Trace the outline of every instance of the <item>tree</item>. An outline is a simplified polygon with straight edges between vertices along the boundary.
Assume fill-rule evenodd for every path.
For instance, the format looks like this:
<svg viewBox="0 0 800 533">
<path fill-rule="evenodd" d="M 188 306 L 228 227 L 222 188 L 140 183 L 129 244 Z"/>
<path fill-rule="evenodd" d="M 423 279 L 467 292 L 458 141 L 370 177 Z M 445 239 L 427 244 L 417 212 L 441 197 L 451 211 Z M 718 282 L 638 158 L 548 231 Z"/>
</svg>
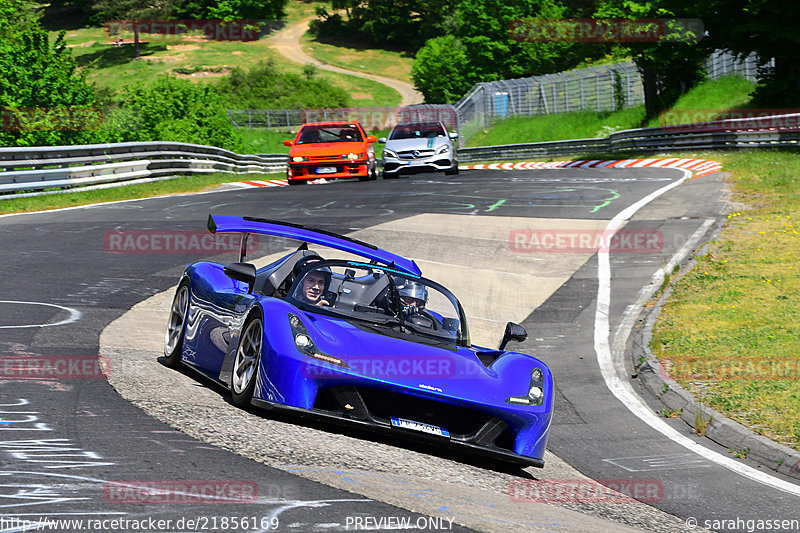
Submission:
<svg viewBox="0 0 800 533">
<path fill-rule="evenodd" d="M 560 19 L 568 16 L 567 8 L 557 0 L 521 0 L 490 5 L 481 0 L 459 0 L 453 21 L 453 39 L 448 41 L 435 39 L 420 50 L 414 64 L 415 82 L 424 84 L 418 87 L 428 99 L 428 93 L 439 102 L 447 92 L 449 102 L 461 96 L 475 83 L 500 79 L 516 78 L 556 72 L 572 68 L 585 58 L 602 55 L 602 48 L 592 45 L 565 41 L 531 42 L 524 39 L 515 40 L 511 34 L 512 25 L 517 21 L 535 22 L 544 19 Z M 458 50 L 448 50 L 445 43 L 454 45 Z M 437 70 L 447 73 L 437 79 Z M 435 86 L 440 83 L 444 84 L 441 90 Z M 455 66 L 450 61 L 458 61 Z"/>
<path fill-rule="evenodd" d="M 343 36 L 352 37 L 353 33 L 360 34 L 377 43 L 387 44 L 409 50 L 415 50 L 421 47 L 427 39 L 447 33 L 452 26 L 452 15 L 459 0 L 333 0 L 331 7 L 334 11 L 345 10 L 346 20 L 337 13 L 330 13 L 323 7 L 316 8 L 318 17 L 312 25 L 312 30 L 319 36 Z"/>
<path fill-rule="evenodd" d="M 109 22 L 113 21 L 118 22 L 131 23 L 134 34 L 134 58 L 140 58 L 140 49 L 139 26 L 137 22 L 149 19 L 166 19 L 172 15 L 173 7 L 172 0 L 94 0 L 93 9 L 100 12 L 104 21 Z"/>
<path fill-rule="evenodd" d="M 686 31 L 679 25 L 672 26 L 668 23 L 664 27 L 663 39 L 652 42 L 620 43 L 616 44 L 618 54 L 632 57 L 642 76 L 645 100 L 646 118 L 653 118 L 673 104 L 681 94 L 704 78 L 704 60 L 708 52 L 697 43 L 703 37 Z M 646 19 L 671 19 L 687 17 L 687 13 L 664 7 L 668 4 L 674 4 L 674 0 L 657 0 L 637 2 L 636 0 L 606 0 L 594 15 L 599 18 Z"/>
<path fill-rule="evenodd" d="M 219 19 L 227 21 L 240 20 L 277 20 L 284 16 L 287 0 L 175 0 L 174 10 L 175 16 L 197 19 Z"/>
<path fill-rule="evenodd" d="M 47 32 L 38 25 L 36 16 L 31 11 L 28 3 L 18 0 L 9 0 L 0 7 L 0 73 L 0 108 L 3 126 L 0 130 L 0 144 L 22 146 L 93 142 L 96 137 L 95 130 L 99 123 L 96 111 L 92 107 L 95 101 L 93 90 L 79 73 L 61 32 L 51 46 Z"/>
<path fill-rule="evenodd" d="M 417 52 L 412 69 L 412 77 L 417 88 L 423 95 L 426 103 L 451 103 L 455 101 L 469 89 L 470 85 L 466 78 L 464 68 L 467 63 L 466 49 L 458 38 L 452 35 L 444 35 L 427 41 L 425 45 Z"/>
<path fill-rule="evenodd" d="M 707 54 L 716 49 L 728 50 L 743 57 L 755 52 L 765 64 L 774 58 L 774 67 L 766 67 L 760 72 L 761 84 L 754 93 L 753 104 L 765 106 L 800 106 L 800 64 L 797 59 L 800 48 L 800 34 L 797 29 L 800 19 L 800 2 L 771 2 L 764 0 L 706 0 L 699 2 L 684 0 L 669 0 L 680 8 L 703 20 L 708 35 L 699 43 Z"/>
</svg>

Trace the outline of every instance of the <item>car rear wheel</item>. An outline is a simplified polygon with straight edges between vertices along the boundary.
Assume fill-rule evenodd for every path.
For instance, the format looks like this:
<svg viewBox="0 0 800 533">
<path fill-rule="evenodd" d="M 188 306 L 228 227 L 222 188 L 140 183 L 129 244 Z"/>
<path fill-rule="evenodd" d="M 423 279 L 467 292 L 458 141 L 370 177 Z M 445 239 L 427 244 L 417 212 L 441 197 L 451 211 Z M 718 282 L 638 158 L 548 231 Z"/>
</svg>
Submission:
<svg viewBox="0 0 800 533">
<path fill-rule="evenodd" d="M 167 366 L 174 368 L 180 364 L 183 340 L 186 327 L 186 320 L 188 313 L 190 290 L 188 281 L 184 280 L 180 284 L 176 292 L 171 308 L 166 332 L 164 350 L 165 362 Z"/>
<path fill-rule="evenodd" d="M 242 407 L 248 405 L 252 397 L 257 376 L 263 340 L 263 320 L 257 316 L 249 319 L 243 328 L 234 360 L 230 385 L 233 404 Z"/>
</svg>

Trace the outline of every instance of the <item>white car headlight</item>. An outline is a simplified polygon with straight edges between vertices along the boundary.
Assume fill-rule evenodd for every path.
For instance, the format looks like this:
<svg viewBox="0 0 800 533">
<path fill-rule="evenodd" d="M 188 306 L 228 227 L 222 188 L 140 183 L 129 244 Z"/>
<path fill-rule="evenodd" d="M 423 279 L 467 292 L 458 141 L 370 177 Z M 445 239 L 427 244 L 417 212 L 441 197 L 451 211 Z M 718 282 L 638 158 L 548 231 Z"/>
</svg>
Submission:
<svg viewBox="0 0 800 533">
<path fill-rule="evenodd" d="M 384 149 L 383 154 L 384 157 L 398 158 L 395 152 L 391 150 L 387 149 Z"/>
<path fill-rule="evenodd" d="M 450 150 L 448 145 L 445 145 L 438 149 L 436 153 L 439 154 L 444 154 L 449 152 Z"/>
</svg>

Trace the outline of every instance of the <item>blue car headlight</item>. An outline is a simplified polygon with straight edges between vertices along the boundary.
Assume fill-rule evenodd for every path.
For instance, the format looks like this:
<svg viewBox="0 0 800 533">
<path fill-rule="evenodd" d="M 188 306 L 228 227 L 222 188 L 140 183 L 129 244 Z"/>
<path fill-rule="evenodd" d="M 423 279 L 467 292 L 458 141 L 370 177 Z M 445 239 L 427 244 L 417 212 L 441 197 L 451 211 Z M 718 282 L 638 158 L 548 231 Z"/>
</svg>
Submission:
<svg viewBox="0 0 800 533">
<path fill-rule="evenodd" d="M 544 398 L 544 393 L 543 374 L 542 370 L 538 368 L 534 368 L 531 375 L 530 386 L 529 384 L 527 395 L 523 396 L 512 396 L 506 399 L 506 403 L 529 406 L 538 406 L 542 405 Z"/>
<path fill-rule="evenodd" d="M 289 322 L 291 327 L 296 349 L 301 353 L 310 357 L 345 368 L 350 368 L 349 365 L 342 360 L 320 350 L 314 343 L 301 319 L 296 315 L 289 313 Z"/>
</svg>

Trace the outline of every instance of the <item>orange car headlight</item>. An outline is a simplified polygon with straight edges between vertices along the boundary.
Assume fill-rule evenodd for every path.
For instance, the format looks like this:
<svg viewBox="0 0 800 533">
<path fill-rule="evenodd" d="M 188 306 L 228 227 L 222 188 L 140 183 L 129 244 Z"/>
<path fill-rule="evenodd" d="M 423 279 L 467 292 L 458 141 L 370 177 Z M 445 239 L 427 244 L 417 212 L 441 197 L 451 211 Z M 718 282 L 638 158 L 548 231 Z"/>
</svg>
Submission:
<svg viewBox="0 0 800 533">
<path fill-rule="evenodd" d="M 361 159 L 365 156 L 364 155 L 363 153 L 350 153 L 346 155 L 342 155 L 342 159 L 349 159 L 353 160 L 357 159 Z"/>
<path fill-rule="evenodd" d="M 293 163 L 294 162 L 298 162 L 309 161 L 309 157 L 307 156 L 296 156 L 292 158 Z"/>
</svg>

